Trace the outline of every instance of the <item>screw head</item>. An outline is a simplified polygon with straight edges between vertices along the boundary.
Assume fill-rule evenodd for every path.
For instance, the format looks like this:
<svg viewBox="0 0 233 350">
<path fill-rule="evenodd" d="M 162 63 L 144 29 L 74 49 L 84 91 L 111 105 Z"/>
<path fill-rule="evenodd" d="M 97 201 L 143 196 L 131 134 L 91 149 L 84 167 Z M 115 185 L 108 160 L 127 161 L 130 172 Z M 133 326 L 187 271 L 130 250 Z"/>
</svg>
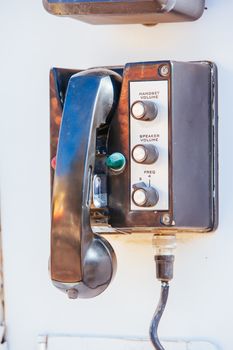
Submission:
<svg viewBox="0 0 233 350">
<path fill-rule="evenodd" d="M 166 77 L 168 76 L 170 72 L 170 68 L 168 64 L 166 64 L 159 67 L 159 72 L 161 76 Z"/>
<path fill-rule="evenodd" d="M 164 214 L 161 218 L 161 223 L 166 226 L 170 226 L 172 223 L 172 219 L 169 214 Z"/>
<path fill-rule="evenodd" d="M 77 299 L 78 297 L 78 291 L 76 289 L 72 288 L 72 289 L 67 290 L 67 294 L 69 299 Z"/>
</svg>

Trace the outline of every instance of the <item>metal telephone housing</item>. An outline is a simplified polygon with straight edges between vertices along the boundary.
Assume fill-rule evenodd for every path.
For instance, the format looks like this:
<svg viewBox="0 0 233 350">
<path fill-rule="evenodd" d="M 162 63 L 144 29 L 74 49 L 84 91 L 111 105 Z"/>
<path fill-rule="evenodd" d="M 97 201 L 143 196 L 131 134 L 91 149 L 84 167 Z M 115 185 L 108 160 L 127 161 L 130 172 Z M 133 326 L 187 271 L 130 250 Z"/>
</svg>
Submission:
<svg viewBox="0 0 233 350">
<path fill-rule="evenodd" d="M 68 16 L 75 18 L 79 20 L 93 24 L 129 24 L 133 23 L 152 24 L 164 22 L 169 22 L 192 21 L 198 19 L 203 13 L 205 6 L 205 0 L 150 0 L 146 1 L 142 0 L 134 0 L 130 1 L 126 0 L 106 0 L 100 1 L 92 0 L 43 0 L 46 10 L 55 15 Z"/>
<path fill-rule="evenodd" d="M 82 71 L 53 68 L 50 74 L 51 100 L 51 162 L 56 158 L 56 168 L 51 172 L 52 196 L 51 272 L 53 284 L 69 293 L 76 293 L 83 297 L 92 297 L 102 292 L 109 283 L 114 274 L 115 258 L 110 246 L 106 246 L 107 255 L 100 269 L 94 270 L 98 264 L 92 260 L 93 254 L 103 256 L 102 243 L 98 247 L 99 233 L 116 231 L 129 233 L 142 232 L 178 233 L 187 232 L 197 232 L 201 233 L 213 231 L 218 225 L 218 157 L 217 70 L 214 64 L 206 61 L 194 62 L 159 61 L 128 64 L 124 67 L 107 67 Z M 103 283 L 100 277 L 101 273 L 107 276 Z"/>
</svg>

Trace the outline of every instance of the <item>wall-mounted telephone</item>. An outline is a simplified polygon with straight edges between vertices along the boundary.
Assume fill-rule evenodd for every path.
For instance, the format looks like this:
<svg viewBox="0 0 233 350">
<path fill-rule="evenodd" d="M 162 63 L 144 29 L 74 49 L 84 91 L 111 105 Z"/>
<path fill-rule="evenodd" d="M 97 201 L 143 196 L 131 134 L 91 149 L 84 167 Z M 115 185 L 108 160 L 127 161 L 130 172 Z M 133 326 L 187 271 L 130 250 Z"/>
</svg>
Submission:
<svg viewBox="0 0 233 350">
<path fill-rule="evenodd" d="M 52 68 L 50 76 L 51 96 L 52 225 L 51 232 L 51 277 L 54 284 L 73 298 L 79 297 L 88 298 L 100 294 L 109 284 L 114 274 L 116 263 L 115 255 L 110 245 L 99 233 L 114 230 L 127 233 L 142 232 L 148 233 L 173 234 L 181 232 L 209 232 L 216 228 L 218 220 L 217 139 L 217 75 L 215 65 L 206 61 L 185 63 L 169 61 L 128 64 L 124 67 L 101 68 L 78 71 Z"/>
<path fill-rule="evenodd" d="M 192 21 L 201 17 L 205 7 L 205 0 L 145 0 L 121 0 L 105 0 L 101 1 L 97 0 L 43 0 L 45 8 L 52 14 L 73 17 L 86 22 L 94 24 L 123 24 L 131 23 L 154 24 L 164 22 L 169 22 Z"/>
</svg>

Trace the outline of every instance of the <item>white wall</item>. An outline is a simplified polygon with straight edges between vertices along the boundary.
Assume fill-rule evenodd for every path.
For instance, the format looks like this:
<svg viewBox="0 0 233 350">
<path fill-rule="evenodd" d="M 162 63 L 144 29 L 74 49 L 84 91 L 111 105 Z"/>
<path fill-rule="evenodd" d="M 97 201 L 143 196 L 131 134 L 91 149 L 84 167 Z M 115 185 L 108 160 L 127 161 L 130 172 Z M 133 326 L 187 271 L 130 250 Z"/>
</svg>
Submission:
<svg viewBox="0 0 233 350">
<path fill-rule="evenodd" d="M 232 256 L 233 243 L 232 224 L 233 211 L 232 132 L 233 125 L 232 108 L 233 53 L 232 49 L 233 27 L 233 0 L 207 0 L 208 10 L 200 20 L 194 23 L 162 25 L 147 28 L 140 25 L 126 26 L 92 26 L 73 20 L 53 17 L 45 12 L 40 0 L 12 0 L 1 2 L 0 21 L 0 118 L 1 200 L 5 279 L 6 317 L 10 350 L 36 350 L 36 336 L 40 333 L 102 334 L 111 335 L 147 335 L 149 325 L 159 294 L 159 285 L 154 276 L 154 266 L 150 238 L 130 237 L 112 241 L 118 256 L 118 272 L 115 281 L 105 293 L 93 300 L 70 301 L 51 285 L 47 272 L 49 249 L 49 94 L 48 73 L 51 66 L 82 68 L 93 66 L 123 64 L 131 61 L 168 59 L 185 60 L 209 59 L 217 63 L 219 70 L 220 157 L 220 225 L 218 231 L 210 236 L 182 239 L 177 250 L 175 276 L 167 309 L 160 327 L 160 335 L 165 338 L 176 337 L 209 340 L 219 345 L 220 349 L 232 350 L 233 301 Z"/>
</svg>

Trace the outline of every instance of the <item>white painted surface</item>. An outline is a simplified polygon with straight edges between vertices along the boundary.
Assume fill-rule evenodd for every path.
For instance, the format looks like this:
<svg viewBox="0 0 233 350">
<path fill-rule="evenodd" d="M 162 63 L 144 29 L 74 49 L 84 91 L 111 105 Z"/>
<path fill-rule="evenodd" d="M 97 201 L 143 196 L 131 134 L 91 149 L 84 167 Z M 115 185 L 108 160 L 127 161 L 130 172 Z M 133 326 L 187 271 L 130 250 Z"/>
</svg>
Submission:
<svg viewBox="0 0 233 350">
<path fill-rule="evenodd" d="M 8 345 L 6 342 L 0 345 L 0 350 L 9 350 Z"/>
<path fill-rule="evenodd" d="M 159 286 L 154 277 L 154 267 L 150 239 L 127 237 L 112 239 L 118 258 L 118 271 L 115 281 L 104 294 L 92 300 L 70 301 L 51 285 L 47 272 L 49 247 L 49 131 L 48 71 L 51 66 L 82 68 L 91 66 L 121 64 L 132 61 L 169 59 L 184 60 L 210 59 L 217 63 L 219 70 L 220 153 L 220 225 L 216 234 L 182 239 L 178 245 L 174 280 L 172 284 L 169 302 L 159 331 L 163 338 L 205 339 L 219 345 L 220 350 L 232 350 L 233 301 L 232 254 L 233 245 L 232 222 L 233 203 L 232 132 L 233 127 L 232 108 L 233 53 L 232 48 L 233 27 L 232 23 L 233 1 L 207 0 L 208 11 L 198 22 L 153 27 L 133 26 L 103 26 L 95 27 L 68 19 L 52 17 L 43 10 L 41 0 L 9 0 L 1 3 L 0 20 L 0 75 L 1 79 L 0 94 L 1 103 L 0 124 L 1 192 L 2 221 L 6 298 L 6 318 L 10 350 L 32 350 L 37 348 L 37 335 L 51 333 L 147 336 L 148 328 L 159 294 Z"/>
</svg>

